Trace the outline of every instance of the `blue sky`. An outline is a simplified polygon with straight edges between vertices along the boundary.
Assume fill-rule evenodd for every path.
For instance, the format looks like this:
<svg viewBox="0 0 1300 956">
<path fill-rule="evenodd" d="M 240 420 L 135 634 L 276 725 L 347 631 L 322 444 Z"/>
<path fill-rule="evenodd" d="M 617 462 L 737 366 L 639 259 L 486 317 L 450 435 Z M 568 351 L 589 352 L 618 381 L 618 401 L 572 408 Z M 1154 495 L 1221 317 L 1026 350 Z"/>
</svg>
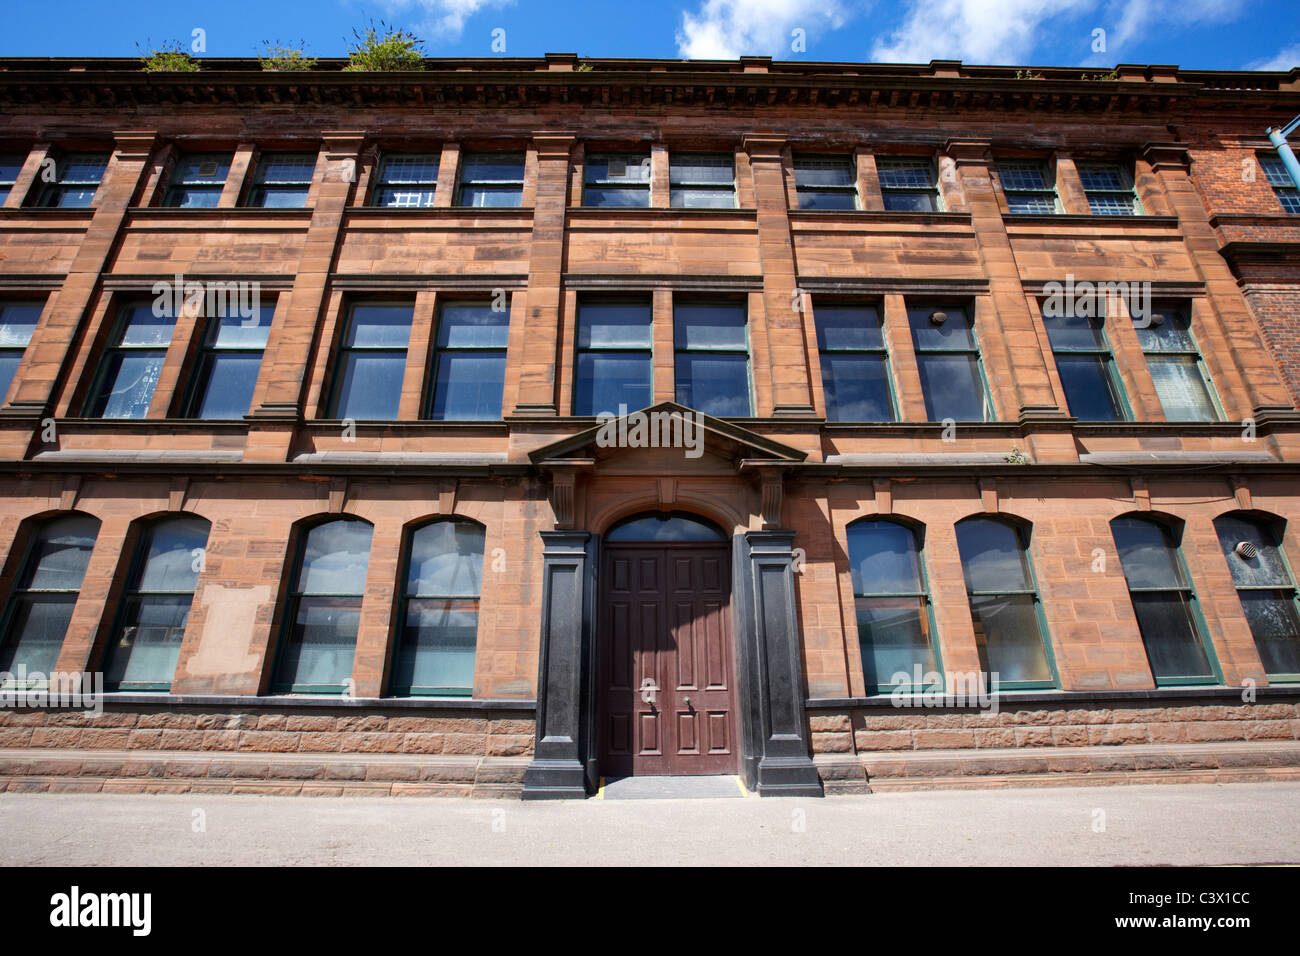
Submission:
<svg viewBox="0 0 1300 956">
<path fill-rule="evenodd" d="M 303 42 L 317 56 L 344 56 L 352 28 L 373 16 L 418 33 L 429 56 L 536 56 L 546 52 L 574 52 L 586 56 L 686 58 L 731 58 L 741 54 L 766 54 L 779 59 L 927 63 L 931 58 L 960 59 L 968 63 L 1110 67 L 1120 62 L 1177 64 L 1194 69 L 1287 69 L 1300 64 L 1300 0 L 684 0 L 334 0 L 224 0 L 220 2 L 159 4 L 156 0 L 43 0 L 7 5 L 0 56 L 133 56 L 139 45 L 176 40 L 188 45 L 201 29 L 207 56 L 249 56 L 265 41 Z"/>
</svg>

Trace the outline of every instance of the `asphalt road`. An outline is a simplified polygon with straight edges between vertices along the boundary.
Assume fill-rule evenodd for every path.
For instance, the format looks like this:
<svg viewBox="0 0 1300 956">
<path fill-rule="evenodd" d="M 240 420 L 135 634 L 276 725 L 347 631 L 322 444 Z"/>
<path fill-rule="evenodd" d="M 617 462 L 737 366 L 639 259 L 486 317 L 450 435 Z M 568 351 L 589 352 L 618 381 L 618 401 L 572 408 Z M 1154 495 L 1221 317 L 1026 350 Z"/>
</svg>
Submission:
<svg viewBox="0 0 1300 956">
<path fill-rule="evenodd" d="M 684 865 L 838 864 L 931 865 L 1300 863 L 1300 783 L 1138 786 L 901 793 L 805 800 L 711 798 L 684 800 L 642 799 L 549 803 L 433 798 L 319 798 L 211 795 L 0 794 L 0 865 L 134 865 L 385 864 L 402 865 L 509 864 Z"/>
</svg>

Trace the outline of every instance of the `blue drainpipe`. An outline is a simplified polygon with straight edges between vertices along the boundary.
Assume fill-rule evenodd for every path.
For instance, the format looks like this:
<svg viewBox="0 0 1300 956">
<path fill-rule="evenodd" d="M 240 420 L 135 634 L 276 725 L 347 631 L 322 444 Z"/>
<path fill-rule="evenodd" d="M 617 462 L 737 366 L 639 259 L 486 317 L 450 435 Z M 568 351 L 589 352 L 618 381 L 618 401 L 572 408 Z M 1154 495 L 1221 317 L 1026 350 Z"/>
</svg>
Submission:
<svg viewBox="0 0 1300 956">
<path fill-rule="evenodd" d="M 1300 127 L 1300 115 L 1280 129 L 1269 128 L 1267 132 L 1271 143 L 1277 150 L 1279 156 L 1297 189 L 1300 189 L 1300 164 L 1287 141 L 1287 136 Z"/>
</svg>

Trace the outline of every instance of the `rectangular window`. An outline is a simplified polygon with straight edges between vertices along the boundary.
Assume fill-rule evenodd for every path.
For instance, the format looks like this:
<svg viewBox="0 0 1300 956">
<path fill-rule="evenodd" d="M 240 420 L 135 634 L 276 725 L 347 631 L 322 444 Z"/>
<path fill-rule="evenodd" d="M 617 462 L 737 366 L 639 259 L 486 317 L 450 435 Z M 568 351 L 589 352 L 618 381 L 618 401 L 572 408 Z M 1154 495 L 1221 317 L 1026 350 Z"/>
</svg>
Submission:
<svg viewBox="0 0 1300 956">
<path fill-rule="evenodd" d="M 877 157 L 876 163 L 885 209 L 891 211 L 909 211 L 930 212 L 939 210 L 937 183 L 933 164 L 927 159 Z"/>
<path fill-rule="evenodd" d="M 197 364 L 197 371 L 186 417 L 207 420 L 241 420 L 249 411 L 274 312 L 275 302 L 259 302 L 257 314 L 246 318 L 228 309 L 208 320 Z"/>
<path fill-rule="evenodd" d="M 918 305 L 908 304 L 908 315 L 929 421 L 990 421 L 995 418 L 983 373 L 981 356 L 970 309 L 960 305 Z"/>
<path fill-rule="evenodd" d="M 934 636 L 934 621 L 917 531 L 890 520 L 859 520 L 848 526 L 847 542 L 864 680 L 868 693 L 887 693 L 902 686 L 917 692 L 925 689 L 925 675 L 934 672 L 937 658 Z"/>
<path fill-rule="evenodd" d="M 795 156 L 794 169 L 798 209 L 854 210 L 859 208 L 856 181 L 855 165 L 851 157 L 803 157 Z"/>
<path fill-rule="evenodd" d="M 0 207 L 4 204 L 21 171 L 25 161 L 25 156 L 18 154 L 0 154 Z"/>
<path fill-rule="evenodd" d="M 1260 156 L 1259 160 L 1268 181 L 1273 188 L 1285 212 L 1292 214 L 1300 214 L 1300 189 L 1292 180 L 1282 160 L 1275 156 Z"/>
<path fill-rule="evenodd" d="M 628 412 L 648 407 L 652 402 L 652 309 L 649 297 L 629 300 L 585 299 L 578 301 L 576 381 L 573 414 L 583 416 L 620 413 L 621 405 Z"/>
<path fill-rule="evenodd" d="M 176 318 L 169 307 L 159 307 L 151 300 L 124 306 L 119 310 L 115 327 L 86 410 L 87 417 L 144 419 L 147 415 L 172 336 Z"/>
<path fill-rule="evenodd" d="M 491 302 L 448 303 L 440 307 L 437 335 L 432 402 L 428 417 L 435 420 L 463 420 L 478 421 L 497 420 L 501 418 L 510 312 L 504 309 L 495 312 Z"/>
<path fill-rule="evenodd" d="M 440 157 L 436 154 L 401 153 L 384 155 L 379 165 L 377 181 L 373 194 L 373 205 L 378 207 L 397 208 L 433 207 L 439 171 Z"/>
<path fill-rule="evenodd" d="M 1127 170 L 1117 163 L 1078 163 L 1077 169 L 1093 215 L 1140 215 L 1143 211 L 1134 189 L 1133 181 Z"/>
<path fill-rule="evenodd" d="M 163 202 L 165 207 L 186 208 L 217 208 L 228 175 L 232 157 L 230 153 L 212 154 L 186 154 L 177 159 Z"/>
<path fill-rule="evenodd" d="M 460 185 L 457 205 L 471 207 L 518 207 L 522 205 L 522 198 L 525 160 L 522 152 L 502 153 L 470 153 L 463 156 L 460 168 Z"/>
<path fill-rule="evenodd" d="M 872 304 L 841 304 L 817 302 L 814 310 L 827 419 L 831 421 L 872 422 L 894 421 L 896 417 L 893 401 L 887 348 L 885 344 L 879 308 Z"/>
<path fill-rule="evenodd" d="M 4 402 L 22 359 L 26 347 L 30 342 L 44 306 L 44 300 L 0 300 L 0 405 Z"/>
<path fill-rule="evenodd" d="M 1300 612 L 1294 580 L 1282 550 L 1282 526 L 1244 513 L 1224 515 L 1214 520 L 1216 531 L 1262 663 L 1271 683 L 1300 682 Z"/>
<path fill-rule="evenodd" d="M 81 154 L 64 155 L 55 161 L 55 181 L 45 184 L 38 205 L 44 207 L 75 208 L 89 208 L 100 185 L 108 163 L 108 156 L 101 154 Z"/>
<path fill-rule="evenodd" d="M 338 420 L 397 420 L 414 309 L 413 303 L 357 303 L 350 308 L 342 341 L 329 417 Z"/>
<path fill-rule="evenodd" d="M 649 208 L 650 170 L 650 157 L 648 153 L 588 154 L 584 164 L 583 207 L 626 207 Z"/>
<path fill-rule="evenodd" d="M 998 161 L 997 168 L 1010 213 L 1045 214 L 1054 214 L 1059 212 L 1054 179 L 1048 169 L 1047 164 L 1041 161 Z"/>
<path fill-rule="evenodd" d="M 269 208 L 305 208 L 317 158 L 316 154 L 306 153 L 269 153 L 262 156 L 258 164 L 247 205 L 252 207 Z"/>
<path fill-rule="evenodd" d="M 1137 336 L 1145 356 L 1165 416 L 1168 421 L 1220 421 L 1220 416 L 1203 360 L 1190 329 L 1190 310 L 1185 304 L 1169 303 L 1154 303 L 1150 316 L 1144 319 L 1134 318 Z"/>
<path fill-rule="evenodd" d="M 746 312 L 742 302 L 687 300 L 674 302 L 674 318 L 676 401 L 680 404 L 715 417 L 749 417 L 752 413 L 750 388 Z"/>
<path fill-rule="evenodd" d="M 1121 382 L 1114 367 L 1113 356 L 1104 331 L 1104 318 L 1070 315 L 1055 315 L 1050 303 L 1043 303 L 1043 319 L 1067 401 L 1070 414 L 1081 421 L 1112 421 L 1127 420 L 1128 416 Z"/>
<path fill-rule="evenodd" d="M 681 153 L 670 156 L 670 205 L 674 208 L 736 208 L 736 199 L 734 165 L 734 156 L 726 154 Z"/>
</svg>

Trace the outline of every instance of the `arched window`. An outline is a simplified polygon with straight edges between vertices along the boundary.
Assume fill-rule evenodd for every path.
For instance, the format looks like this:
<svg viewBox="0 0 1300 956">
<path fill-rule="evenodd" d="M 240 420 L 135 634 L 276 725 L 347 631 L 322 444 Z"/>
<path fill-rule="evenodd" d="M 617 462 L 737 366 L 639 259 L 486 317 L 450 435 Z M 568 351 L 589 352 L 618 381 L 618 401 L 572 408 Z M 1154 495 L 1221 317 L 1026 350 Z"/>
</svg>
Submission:
<svg viewBox="0 0 1300 956">
<path fill-rule="evenodd" d="M 19 673 L 49 675 L 55 666 L 69 625 L 100 525 L 99 520 L 83 515 L 69 515 L 48 520 L 33 531 L 2 622 L 0 649 L 0 672 L 8 672 L 21 681 Z"/>
<path fill-rule="evenodd" d="M 887 691 L 897 686 L 923 686 L 925 674 L 938 670 L 932 611 L 916 532 L 904 525 L 890 520 L 860 520 L 848 526 L 847 538 L 863 672 L 868 693 Z"/>
<path fill-rule="evenodd" d="M 1294 580 L 1282 550 L 1279 524 L 1244 514 L 1227 514 L 1215 519 L 1215 528 L 1266 673 L 1271 682 L 1300 681 L 1300 614 L 1297 610 L 1297 594 Z"/>
<path fill-rule="evenodd" d="M 202 518 L 188 516 L 163 519 L 142 531 L 133 556 L 126 587 L 110 639 L 104 665 L 106 687 L 117 690 L 168 690 L 171 686 L 211 525 Z"/>
<path fill-rule="evenodd" d="M 977 517 L 963 520 L 955 527 L 982 669 L 987 674 L 996 674 L 1000 688 L 1054 687 L 1056 681 L 1025 533 L 1020 528 L 999 519 Z"/>
<path fill-rule="evenodd" d="M 468 521 L 445 520 L 425 524 L 410 534 L 399 616 L 401 627 L 390 686 L 395 695 L 468 696 L 472 694 L 484 546 L 484 528 Z"/>
<path fill-rule="evenodd" d="M 1152 673 L 1157 685 L 1212 683 L 1219 681 L 1217 664 L 1197 607 L 1195 595 L 1180 552 L 1178 537 L 1168 525 L 1148 518 L 1127 516 L 1112 520 L 1111 527 Z"/>
<path fill-rule="evenodd" d="M 340 693 L 348 687 L 354 658 L 373 527 L 363 520 L 342 518 L 316 525 L 302 535 L 286 607 L 274 689 L 294 693 Z"/>
<path fill-rule="evenodd" d="M 726 538 L 722 531 L 710 523 L 693 515 L 674 512 L 638 515 L 622 520 L 603 535 L 606 542 L 660 542 L 664 543 L 695 542 L 724 543 Z"/>
</svg>

